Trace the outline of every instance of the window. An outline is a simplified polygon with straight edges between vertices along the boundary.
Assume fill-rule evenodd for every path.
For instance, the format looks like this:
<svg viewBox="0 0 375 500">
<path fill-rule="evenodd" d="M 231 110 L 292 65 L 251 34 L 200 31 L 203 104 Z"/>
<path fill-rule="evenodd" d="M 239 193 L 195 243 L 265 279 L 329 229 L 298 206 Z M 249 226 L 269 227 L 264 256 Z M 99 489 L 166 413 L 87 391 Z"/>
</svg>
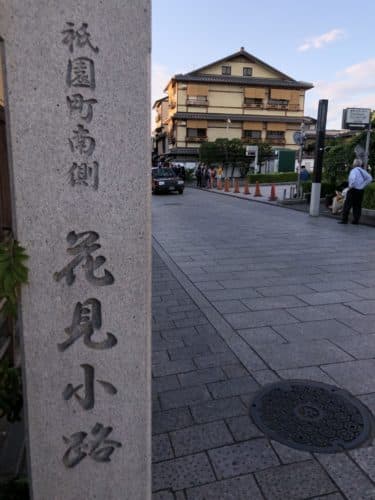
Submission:
<svg viewBox="0 0 375 500">
<path fill-rule="evenodd" d="M 263 99 L 257 98 L 249 98 L 245 97 L 244 100 L 244 105 L 247 106 L 255 108 L 262 108 L 263 106 Z"/>
<path fill-rule="evenodd" d="M 285 141 L 285 132 L 281 131 L 267 131 L 267 133 L 266 140 L 270 142 L 271 143 L 284 143 Z"/>
<path fill-rule="evenodd" d="M 274 99 L 270 98 L 268 101 L 268 107 L 272 108 L 281 109 L 287 109 L 288 107 L 288 100 L 280 99 Z"/>
<path fill-rule="evenodd" d="M 244 67 L 243 70 L 243 76 L 252 76 L 253 70 L 253 68 L 251 67 Z"/>
<path fill-rule="evenodd" d="M 206 129 L 200 128 L 187 128 L 187 137 L 190 138 L 204 138 L 207 136 L 207 132 Z"/>
<path fill-rule="evenodd" d="M 261 139 L 261 131 L 259 130 L 243 130 L 243 138 L 248 139 Z"/>
<path fill-rule="evenodd" d="M 188 96 L 187 99 L 187 104 L 199 106 L 206 105 L 208 102 L 207 96 L 202 96 L 198 95 L 196 96 Z"/>
<path fill-rule="evenodd" d="M 222 75 L 231 75 L 231 66 L 222 66 Z"/>
</svg>

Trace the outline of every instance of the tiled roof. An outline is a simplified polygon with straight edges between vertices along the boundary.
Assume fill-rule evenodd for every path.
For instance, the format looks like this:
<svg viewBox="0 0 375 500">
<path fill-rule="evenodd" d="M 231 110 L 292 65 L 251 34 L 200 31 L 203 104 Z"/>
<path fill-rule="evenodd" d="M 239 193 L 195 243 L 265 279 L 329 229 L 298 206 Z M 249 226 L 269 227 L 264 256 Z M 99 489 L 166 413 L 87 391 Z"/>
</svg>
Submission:
<svg viewBox="0 0 375 500">
<path fill-rule="evenodd" d="M 246 51 L 244 47 L 241 47 L 240 50 L 223 58 L 221 58 L 202 67 L 196 69 L 188 73 L 190 75 L 198 73 L 202 73 L 202 71 L 209 67 L 223 63 L 241 57 L 247 59 L 251 63 L 259 64 L 262 66 L 267 68 L 273 72 L 275 72 L 280 75 L 281 78 L 289 80 L 294 80 L 294 79 L 282 72 L 277 69 Z"/>
<path fill-rule="evenodd" d="M 227 119 L 238 122 L 249 121 L 260 122 L 258 121 L 267 122 L 271 122 L 296 123 L 300 124 L 303 121 L 309 122 L 307 117 L 288 117 L 282 116 L 250 115 L 242 115 L 219 113 L 198 113 L 176 112 L 172 118 L 176 119 L 185 120 L 190 119 L 201 120 L 222 121 L 226 121 Z"/>
<path fill-rule="evenodd" d="M 178 74 L 171 79 L 180 82 L 191 82 L 214 83 L 228 83 L 251 86 L 265 86 L 285 88 L 304 89 L 309 89 L 313 88 L 313 84 L 308 82 L 268 78 L 233 76 L 205 74 L 198 75 L 186 74 Z"/>
</svg>

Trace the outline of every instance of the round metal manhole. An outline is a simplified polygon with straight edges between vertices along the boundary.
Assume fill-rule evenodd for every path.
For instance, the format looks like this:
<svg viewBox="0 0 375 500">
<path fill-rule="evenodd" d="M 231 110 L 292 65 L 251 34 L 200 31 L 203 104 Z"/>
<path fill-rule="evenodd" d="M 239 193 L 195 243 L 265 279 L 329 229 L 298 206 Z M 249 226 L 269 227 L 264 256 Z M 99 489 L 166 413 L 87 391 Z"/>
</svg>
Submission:
<svg viewBox="0 0 375 500">
<path fill-rule="evenodd" d="M 304 380 L 290 380 L 267 385 L 257 394 L 251 406 L 250 413 L 255 423 L 269 438 L 280 442 L 296 449 L 324 453 L 333 453 L 358 447 L 370 437 L 373 417 L 369 410 L 358 400 L 347 392 L 331 385 Z"/>
</svg>

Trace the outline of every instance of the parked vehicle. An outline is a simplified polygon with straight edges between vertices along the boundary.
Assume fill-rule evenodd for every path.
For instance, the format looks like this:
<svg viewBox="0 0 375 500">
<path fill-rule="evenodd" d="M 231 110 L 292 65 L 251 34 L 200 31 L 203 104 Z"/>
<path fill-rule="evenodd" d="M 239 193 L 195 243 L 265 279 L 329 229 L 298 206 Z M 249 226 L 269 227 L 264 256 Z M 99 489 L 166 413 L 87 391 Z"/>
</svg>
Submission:
<svg viewBox="0 0 375 500">
<path fill-rule="evenodd" d="M 184 190 L 184 180 L 177 176 L 171 168 L 162 167 L 158 168 L 152 168 L 152 194 L 160 193 L 164 192 L 165 193 L 169 192 L 176 191 L 180 194 L 182 194 Z"/>
</svg>

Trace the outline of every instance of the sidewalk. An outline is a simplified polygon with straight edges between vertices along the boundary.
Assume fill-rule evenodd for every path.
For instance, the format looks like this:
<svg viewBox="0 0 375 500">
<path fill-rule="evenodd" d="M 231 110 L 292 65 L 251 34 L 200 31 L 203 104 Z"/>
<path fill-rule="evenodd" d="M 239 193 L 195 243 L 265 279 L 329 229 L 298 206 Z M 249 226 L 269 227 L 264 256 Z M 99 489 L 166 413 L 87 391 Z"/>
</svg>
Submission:
<svg viewBox="0 0 375 500">
<path fill-rule="evenodd" d="M 256 264 L 258 271 L 250 270 L 250 264 L 240 272 L 236 272 L 246 240 L 240 241 L 229 254 L 236 257 L 216 268 L 220 257 L 224 257 L 229 248 L 217 251 L 215 264 L 210 265 L 210 253 L 204 245 L 194 247 L 194 240 L 184 251 L 181 241 L 178 245 L 163 233 L 164 242 L 174 248 L 173 255 L 155 239 L 153 260 L 153 500 L 262 500 L 329 499 L 375 500 L 375 448 L 368 445 L 353 451 L 331 455 L 322 455 L 299 451 L 269 440 L 254 424 L 249 416 L 249 407 L 256 392 L 262 385 L 285 378 L 299 378 L 312 379 L 349 388 L 375 412 L 375 361 L 369 358 L 375 355 L 374 316 L 367 316 L 374 302 L 344 291 L 338 292 L 334 282 L 322 278 L 327 260 L 322 259 L 318 277 L 317 263 L 305 270 L 295 261 L 298 280 L 285 273 L 285 256 L 282 252 L 276 266 Z M 351 282 L 352 274 L 342 279 L 341 289 L 361 288 L 362 297 L 375 298 L 375 290 L 370 283 L 375 270 L 365 273 L 365 260 L 363 251 L 358 258 L 364 263 L 358 275 L 363 284 Z M 297 335 L 310 343 L 293 343 Z M 344 310 L 343 301 L 352 302 L 352 306 Z M 305 285 L 306 280 L 315 285 L 315 291 Z M 203 255 L 197 264 L 193 255 Z M 324 239 L 323 246 L 328 249 L 328 240 Z M 303 244 L 299 238 L 297 245 L 300 249 Z M 365 289 L 366 274 L 369 288 Z M 304 303 L 296 295 L 304 296 Z M 362 332 L 352 330 L 351 325 Z"/>
<path fill-rule="evenodd" d="M 275 185 L 275 189 L 277 200 L 273 201 L 269 200 L 271 192 L 271 188 L 272 184 L 261 184 L 260 188 L 262 195 L 261 197 L 254 197 L 255 187 L 254 185 L 250 186 L 250 195 L 243 194 L 243 186 L 240 187 L 240 193 L 233 193 L 233 186 L 228 193 L 223 190 L 219 190 L 215 188 L 210 189 L 204 188 L 198 188 L 193 185 L 189 186 L 190 188 L 202 190 L 208 192 L 237 198 L 254 202 L 280 206 L 286 208 L 305 212 L 309 212 L 310 207 L 308 202 L 304 200 L 298 202 L 294 200 L 290 203 L 288 199 L 290 194 L 290 188 L 296 184 Z M 330 210 L 326 207 L 324 202 L 321 202 L 320 211 L 320 215 L 338 220 L 340 220 L 340 215 L 333 215 Z M 375 217 L 362 215 L 360 224 L 375 227 Z M 283 202 L 285 194 L 286 196 L 286 200 L 285 205 Z"/>
</svg>

